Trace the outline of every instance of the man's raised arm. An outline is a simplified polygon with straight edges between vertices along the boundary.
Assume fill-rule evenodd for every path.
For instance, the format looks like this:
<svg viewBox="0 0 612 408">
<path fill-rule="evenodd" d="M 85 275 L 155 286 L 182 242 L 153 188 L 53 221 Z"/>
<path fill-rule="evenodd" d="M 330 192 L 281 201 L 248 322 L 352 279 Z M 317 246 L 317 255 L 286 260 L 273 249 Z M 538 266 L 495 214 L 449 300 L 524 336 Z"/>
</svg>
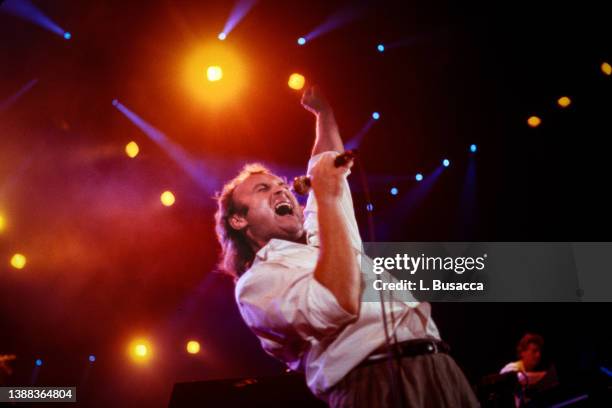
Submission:
<svg viewBox="0 0 612 408">
<path fill-rule="evenodd" d="M 311 155 L 314 156 L 319 153 L 327 151 L 335 151 L 339 153 L 345 152 L 332 108 L 328 102 L 317 87 L 313 86 L 306 90 L 303 95 L 301 102 L 304 107 L 316 116 L 316 137 Z"/>
<path fill-rule="evenodd" d="M 361 275 L 354 252 L 354 248 L 350 227 L 347 222 L 347 209 L 343 207 L 342 196 L 351 193 L 346 191 L 346 174 L 352 163 L 336 168 L 334 162 L 335 155 L 331 152 L 343 153 L 344 149 L 335 118 L 331 107 L 318 88 L 313 87 L 303 92 L 302 105 L 316 116 L 316 137 L 311 156 L 326 152 L 311 170 L 311 179 L 313 191 L 318 205 L 317 215 L 319 228 L 320 252 L 314 274 L 316 280 L 332 292 L 341 307 L 346 311 L 354 315 L 359 314 L 360 304 Z"/>
</svg>

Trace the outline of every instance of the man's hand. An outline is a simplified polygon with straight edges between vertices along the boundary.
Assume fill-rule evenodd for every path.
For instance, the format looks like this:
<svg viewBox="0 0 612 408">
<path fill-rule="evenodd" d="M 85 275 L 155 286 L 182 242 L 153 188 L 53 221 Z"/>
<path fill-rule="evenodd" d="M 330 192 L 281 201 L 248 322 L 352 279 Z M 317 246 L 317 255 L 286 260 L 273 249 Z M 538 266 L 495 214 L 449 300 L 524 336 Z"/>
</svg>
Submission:
<svg viewBox="0 0 612 408">
<path fill-rule="evenodd" d="M 316 115 L 326 112 L 331 112 L 331 107 L 328 101 L 323 95 L 320 90 L 317 86 L 312 86 L 305 90 L 302 96 L 301 103 L 303 107 L 312 113 Z"/>
<path fill-rule="evenodd" d="M 301 102 L 304 108 L 314 114 L 316 118 L 316 137 L 312 152 L 313 156 L 319 153 L 332 150 L 341 153 L 344 151 L 343 145 L 333 111 L 330 104 L 320 91 L 318 87 L 314 86 L 305 90 L 302 96 Z"/>
<path fill-rule="evenodd" d="M 324 154 L 312 168 L 310 177 L 311 181 L 311 186 L 318 201 L 336 201 L 341 197 L 342 191 L 343 181 L 346 176 L 347 170 L 352 166 L 353 162 L 351 159 L 345 166 L 336 167 L 334 162 L 337 155 L 333 154 Z"/>
</svg>

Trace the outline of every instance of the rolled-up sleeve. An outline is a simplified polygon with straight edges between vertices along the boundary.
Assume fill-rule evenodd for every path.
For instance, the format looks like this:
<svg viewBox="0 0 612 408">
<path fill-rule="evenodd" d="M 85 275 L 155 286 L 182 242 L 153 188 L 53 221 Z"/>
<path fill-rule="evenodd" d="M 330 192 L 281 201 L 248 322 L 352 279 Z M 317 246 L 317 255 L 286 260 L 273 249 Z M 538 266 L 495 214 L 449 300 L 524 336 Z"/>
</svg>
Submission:
<svg viewBox="0 0 612 408">
<path fill-rule="evenodd" d="M 338 303 L 334 295 L 314 278 L 312 273 L 296 270 L 278 263 L 262 262 L 257 264 L 239 280 L 236 289 L 236 297 L 242 317 L 258 337 L 281 344 L 291 343 L 299 340 L 308 341 L 313 338 L 320 340 L 325 337 L 334 335 L 348 323 L 355 320 L 357 316 L 347 312 Z"/>
<path fill-rule="evenodd" d="M 346 174 L 343 183 L 343 191 L 340 200 L 341 205 L 350 236 L 351 242 L 356 251 L 360 252 L 362 248 L 362 243 L 355 215 L 354 207 L 349 184 L 347 178 L 350 173 L 350 169 Z M 315 195 L 312 189 L 309 193 L 304 211 L 305 220 L 304 225 L 306 231 L 309 244 L 319 246 L 319 241 L 318 231 L 319 232 L 317 215 L 318 209 Z M 323 152 L 311 157 L 308 164 L 307 174 L 310 175 L 312 167 L 318 162 L 323 155 L 337 155 L 338 153 L 334 151 Z"/>
</svg>

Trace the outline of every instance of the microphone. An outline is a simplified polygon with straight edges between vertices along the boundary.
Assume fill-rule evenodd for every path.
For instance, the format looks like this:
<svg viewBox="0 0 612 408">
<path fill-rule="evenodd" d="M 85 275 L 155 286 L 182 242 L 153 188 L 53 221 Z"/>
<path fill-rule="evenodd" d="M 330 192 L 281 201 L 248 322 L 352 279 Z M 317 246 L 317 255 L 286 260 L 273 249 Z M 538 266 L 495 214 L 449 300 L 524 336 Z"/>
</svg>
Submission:
<svg viewBox="0 0 612 408">
<path fill-rule="evenodd" d="M 305 175 L 294 178 L 293 183 L 293 190 L 299 194 L 304 195 L 308 193 L 311 187 L 311 181 L 309 177 Z M 334 161 L 334 167 L 340 167 L 344 165 L 356 157 L 356 150 L 348 150 L 343 153 L 337 156 Z"/>
</svg>

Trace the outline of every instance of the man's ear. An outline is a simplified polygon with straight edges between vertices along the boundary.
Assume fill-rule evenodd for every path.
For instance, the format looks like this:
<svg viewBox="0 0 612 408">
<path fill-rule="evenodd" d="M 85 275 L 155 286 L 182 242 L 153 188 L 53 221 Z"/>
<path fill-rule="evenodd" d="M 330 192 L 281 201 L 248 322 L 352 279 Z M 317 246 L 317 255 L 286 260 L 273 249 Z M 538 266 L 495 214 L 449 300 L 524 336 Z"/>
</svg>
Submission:
<svg viewBox="0 0 612 408">
<path fill-rule="evenodd" d="M 245 228 L 248 224 L 248 222 L 245 216 L 238 214 L 233 214 L 229 219 L 228 221 L 231 227 L 235 230 L 239 231 Z"/>
</svg>

